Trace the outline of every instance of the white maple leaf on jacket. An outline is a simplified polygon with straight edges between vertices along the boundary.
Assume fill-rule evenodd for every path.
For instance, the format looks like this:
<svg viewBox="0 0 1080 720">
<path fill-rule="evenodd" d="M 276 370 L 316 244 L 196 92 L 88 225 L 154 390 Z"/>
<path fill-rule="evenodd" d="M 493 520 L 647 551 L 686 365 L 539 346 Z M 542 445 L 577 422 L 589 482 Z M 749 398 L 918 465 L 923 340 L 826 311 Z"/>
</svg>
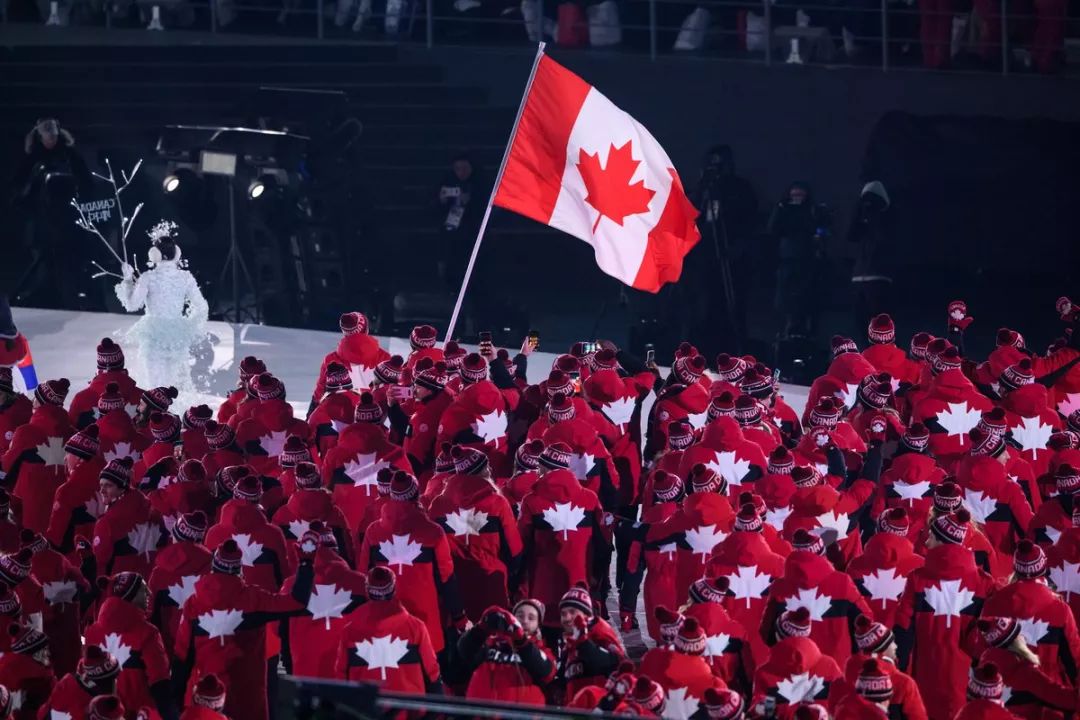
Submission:
<svg viewBox="0 0 1080 720">
<path fill-rule="evenodd" d="M 402 572 L 405 565 L 412 566 L 422 551 L 422 545 L 413 541 L 410 534 L 399 535 L 394 534 L 390 541 L 383 541 L 379 543 L 379 550 L 390 567 L 396 566 L 398 575 Z"/>
<path fill-rule="evenodd" d="M 818 676 L 807 673 L 801 673 L 780 680 L 777 685 L 777 693 L 793 705 L 805 701 L 811 701 L 825 689 L 825 680 Z"/>
<path fill-rule="evenodd" d="M 826 545 L 831 545 L 847 537 L 850 524 L 849 516 L 844 513 L 837 513 L 835 509 L 826 513 L 816 516 L 815 520 L 819 523 L 818 527 L 812 528 L 812 532 L 822 538 Z"/>
<path fill-rule="evenodd" d="M 1062 416 L 1067 417 L 1080 408 L 1080 393 L 1065 393 L 1059 401 L 1057 405 L 1057 410 Z"/>
<path fill-rule="evenodd" d="M 1022 417 L 1020 424 L 1012 428 L 1012 439 L 1025 451 L 1045 450 L 1053 430 L 1051 426 L 1043 423 L 1040 417 Z"/>
<path fill-rule="evenodd" d="M 812 621 L 821 621 L 831 606 L 832 597 L 820 593 L 816 587 L 807 589 L 799 589 L 796 595 L 785 600 L 786 608 L 789 611 L 804 607 L 809 613 Z"/>
<path fill-rule="evenodd" d="M 896 480 L 891 486 L 892 491 L 903 500 L 910 503 L 915 500 L 920 499 L 930 490 L 931 483 L 925 480 L 912 483 L 900 480 Z"/>
<path fill-rule="evenodd" d="M 374 379 L 374 368 L 369 367 L 359 364 L 348 363 L 348 368 L 351 381 L 354 389 L 365 388 L 370 388 Z"/>
<path fill-rule="evenodd" d="M 114 445 L 112 449 L 104 452 L 103 455 L 106 463 L 119 459 L 130 458 L 134 461 L 141 457 L 141 453 L 137 450 L 128 442 L 119 442 Z"/>
<path fill-rule="evenodd" d="M 234 635 L 243 620 L 243 612 L 238 609 L 215 609 L 201 615 L 197 619 L 200 626 L 207 634 L 210 639 L 219 638 L 221 646 L 224 646 L 226 637 Z"/>
<path fill-rule="evenodd" d="M 766 573 L 758 573 L 758 566 L 738 566 L 737 572 L 727 575 L 729 582 L 729 590 L 735 598 L 745 600 L 747 609 L 751 607 L 752 600 L 763 598 L 771 585 L 773 578 Z"/>
<path fill-rule="evenodd" d="M 120 635 L 116 633 L 109 633 L 105 635 L 101 649 L 106 651 L 115 658 L 121 669 L 126 665 L 130 658 L 132 650 L 130 646 L 124 643 Z"/>
<path fill-rule="evenodd" d="M 624 426 L 631 421 L 636 404 L 633 398 L 627 397 L 623 397 L 615 400 L 603 406 L 602 411 L 607 418 L 614 424 L 620 426 Z"/>
<path fill-rule="evenodd" d="M 792 512 L 792 507 L 788 506 L 776 508 L 766 510 L 764 521 L 779 531 L 782 531 L 786 520 Z"/>
<path fill-rule="evenodd" d="M 316 584 L 310 597 L 307 608 L 313 620 L 324 619 L 327 632 L 331 629 L 331 620 L 343 617 L 343 613 L 352 600 L 351 594 L 348 590 L 338 587 L 334 584 Z"/>
<path fill-rule="evenodd" d="M 344 468 L 344 472 L 353 482 L 355 487 L 364 487 L 366 496 L 370 497 L 377 485 L 377 475 L 381 469 L 391 467 L 391 463 L 378 459 L 377 453 L 359 453 L 354 459 L 346 462 Z"/>
<path fill-rule="evenodd" d="M 579 529 L 579 525 L 585 518 L 584 508 L 576 506 L 571 503 L 555 503 L 554 507 L 544 509 L 543 514 L 544 519 L 555 532 L 561 532 L 564 541 L 568 539 L 568 533 Z"/>
<path fill-rule="evenodd" d="M 714 548 L 726 538 L 728 534 L 719 530 L 716 524 L 695 527 L 684 532 L 684 538 L 694 555 L 700 555 L 700 560 L 702 564 L 706 563 Z"/>
<path fill-rule="evenodd" d="M 1062 533 L 1062 531 L 1048 525 L 1042 528 L 1043 531 L 1051 543 L 1056 545 Z"/>
<path fill-rule="evenodd" d="M 471 424 L 472 431 L 486 443 L 495 441 L 506 436 L 507 430 L 507 416 L 503 413 L 497 410 L 481 416 Z"/>
<path fill-rule="evenodd" d="M 310 527 L 310 522 L 303 520 L 297 519 L 288 521 L 289 532 L 296 539 L 302 538 L 305 533 L 307 533 Z"/>
<path fill-rule="evenodd" d="M 729 486 L 740 486 L 744 477 L 750 472 L 751 466 L 749 460 L 739 459 L 734 451 L 714 452 L 714 458 L 704 464 L 726 480 Z"/>
<path fill-rule="evenodd" d="M 406 640 L 391 635 L 387 635 L 355 643 L 355 650 L 358 656 L 365 662 L 369 669 L 379 670 L 383 681 L 387 680 L 387 669 L 399 669 L 399 662 L 408 654 L 408 645 Z"/>
<path fill-rule="evenodd" d="M 1080 563 L 1075 563 L 1065 562 L 1061 565 L 1050 568 L 1049 575 L 1050 581 L 1058 593 L 1062 594 L 1068 603 L 1072 593 L 1080 593 Z"/>
<path fill-rule="evenodd" d="M 168 587 L 167 591 L 169 596 L 177 606 L 182 607 L 187 600 L 195 593 L 195 585 L 200 576 L 196 575 L 186 575 L 180 577 L 178 582 Z"/>
<path fill-rule="evenodd" d="M 689 720 L 698 710 L 700 703 L 699 699 L 689 694 L 689 687 L 679 687 L 668 690 L 666 700 L 661 717 L 667 720 Z"/>
<path fill-rule="evenodd" d="M 64 466 L 65 461 L 64 440 L 62 437 L 57 437 L 49 436 L 44 443 L 36 446 L 36 451 L 46 467 L 51 467 Z"/>
<path fill-rule="evenodd" d="M 251 567 L 262 554 L 264 547 L 262 544 L 253 540 L 250 534 L 244 533 L 232 535 L 233 540 L 237 543 L 242 555 L 242 565 L 246 567 Z"/>
<path fill-rule="evenodd" d="M 148 559 L 152 553 L 155 552 L 162 537 L 161 527 L 156 523 L 144 522 L 138 524 L 127 533 L 128 542 L 134 551 Z"/>
<path fill-rule="evenodd" d="M 887 602 L 899 600 L 906 587 L 906 577 L 896 575 L 896 568 L 881 568 L 872 573 L 868 573 L 861 578 L 862 585 L 870 595 L 871 599 L 880 602 L 882 609 L 887 608 Z"/>
<path fill-rule="evenodd" d="M 469 545 L 469 536 L 478 535 L 489 519 L 488 513 L 471 508 L 461 508 L 446 515 L 446 522 L 456 537 L 464 537 L 465 544 Z"/>
<path fill-rule="evenodd" d="M 858 383 L 847 383 L 845 389 L 841 391 L 840 396 L 846 408 L 849 410 L 853 408 L 857 399 Z"/>
<path fill-rule="evenodd" d="M 730 640 L 730 634 L 721 633 L 716 635 L 710 635 L 706 636 L 706 646 L 703 655 L 706 657 L 717 657 L 723 655 L 727 650 Z"/>
<path fill-rule="evenodd" d="M 268 457 L 279 457 L 284 448 L 288 433 L 285 431 L 272 431 L 267 435 L 261 436 L 258 441 L 261 447 Z"/>
<path fill-rule="evenodd" d="M 51 605 L 58 605 L 74 602 L 78 589 L 76 583 L 70 580 L 64 580 L 62 581 L 50 581 L 43 584 L 43 590 L 46 601 Z"/>
<path fill-rule="evenodd" d="M 596 460 L 594 455 L 587 453 L 575 453 L 570 455 L 569 467 L 570 471 L 580 480 L 585 480 L 596 464 Z"/>
<path fill-rule="evenodd" d="M 1031 617 L 1017 619 L 1020 627 L 1020 633 L 1023 637 L 1026 643 L 1033 648 L 1046 636 L 1049 630 L 1049 622 Z"/>
<path fill-rule="evenodd" d="M 72 720 L 72 715 L 69 713 L 52 709 L 50 709 L 50 713 L 49 720 Z"/>
<path fill-rule="evenodd" d="M 949 437 L 958 436 L 964 436 L 977 425 L 981 418 L 981 412 L 973 408 L 965 402 L 959 403 L 947 403 L 947 409 L 937 414 L 937 422 L 946 430 Z"/>
<path fill-rule="evenodd" d="M 932 609 L 935 616 L 944 616 L 946 620 L 946 626 L 951 627 L 952 617 L 959 618 L 963 610 L 970 606 L 974 600 L 974 592 L 962 587 L 960 580 L 940 580 L 938 585 L 927 588 L 924 593 L 925 599 Z"/>
<path fill-rule="evenodd" d="M 977 522 L 981 524 L 986 522 L 987 517 L 997 509 L 997 500 L 981 491 L 969 489 L 965 489 L 965 504 L 969 510 L 972 518 Z"/>
</svg>

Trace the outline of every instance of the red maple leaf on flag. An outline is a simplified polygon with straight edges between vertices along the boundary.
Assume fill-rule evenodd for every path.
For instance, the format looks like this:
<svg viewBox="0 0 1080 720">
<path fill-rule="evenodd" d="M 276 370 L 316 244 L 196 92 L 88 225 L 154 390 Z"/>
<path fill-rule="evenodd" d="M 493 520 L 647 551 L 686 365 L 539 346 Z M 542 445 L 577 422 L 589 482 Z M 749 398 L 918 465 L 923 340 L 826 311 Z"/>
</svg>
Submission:
<svg viewBox="0 0 1080 720">
<path fill-rule="evenodd" d="M 601 166 L 599 153 L 589 154 L 582 148 L 579 152 L 578 168 L 588 193 L 585 199 L 599 214 L 593 227 L 594 234 L 601 218 L 605 216 L 621 226 L 625 217 L 646 212 L 655 191 L 645 187 L 644 179 L 632 184 L 629 183 L 641 162 L 632 158 L 631 140 L 628 140 L 624 145 L 618 148 L 611 144 L 606 168 Z"/>
</svg>

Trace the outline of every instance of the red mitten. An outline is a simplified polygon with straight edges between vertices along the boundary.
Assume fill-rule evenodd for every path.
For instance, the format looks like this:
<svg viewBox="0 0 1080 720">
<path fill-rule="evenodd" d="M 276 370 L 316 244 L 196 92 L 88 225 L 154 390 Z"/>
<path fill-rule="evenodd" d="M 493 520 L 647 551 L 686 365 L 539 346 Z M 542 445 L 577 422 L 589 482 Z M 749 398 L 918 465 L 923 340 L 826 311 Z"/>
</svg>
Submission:
<svg viewBox="0 0 1080 720">
<path fill-rule="evenodd" d="M 950 331 L 955 330 L 963 333 L 973 321 L 973 318 L 967 315 L 968 310 L 965 302 L 960 300 L 954 300 L 948 304 L 948 315 L 947 324 Z"/>
<path fill-rule="evenodd" d="M 866 440 L 869 442 L 884 442 L 888 425 L 887 417 L 882 413 L 876 413 L 870 418 L 866 432 Z"/>
</svg>

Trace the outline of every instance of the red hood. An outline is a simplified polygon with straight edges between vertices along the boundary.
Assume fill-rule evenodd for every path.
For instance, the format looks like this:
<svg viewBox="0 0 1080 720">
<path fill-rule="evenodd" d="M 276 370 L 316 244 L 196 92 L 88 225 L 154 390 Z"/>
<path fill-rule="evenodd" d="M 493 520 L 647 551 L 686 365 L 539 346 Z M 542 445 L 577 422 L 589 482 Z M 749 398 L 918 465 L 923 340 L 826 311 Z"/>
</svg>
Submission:
<svg viewBox="0 0 1080 720">
<path fill-rule="evenodd" d="M 877 370 L 859 353 L 844 353 L 833 360 L 828 369 L 827 374 L 837 379 L 846 385 L 860 383 L 867 375 L 874 374 Z"/>
<path fill-rule="evenodd" d="M 774 554 L 764 537 L 761 533 L 751 532 L 732 532 L 715 551 L 714 556 L 725 562 L 743 566 L 755 566 L 760 564 L 762 558 Z M 782 561 L 781 556 L 776 556 L 778 561 Z"/>
<path fill-rule="evenodd" d="M 126 398 L 135 390 L 136 384 L 126 370 L 112 370 L 97 374 L 89 383 L 89 387 L 98 394 L 104 393 L 109 383 L 115 382 L 118 386 L 120 394 Z"/>
<path fill-rule="evenodd" d="M 245 584 L 241 577 L 222 573 L 212 572 L 200 577 L 196 582 L 196 595 L 209 595 L 216 603 L 223 603 L 230 599 L 238 602 Z"/>
<path fill-rule="evenodd" d="M 768 508 L 773 509 L 788 507 L 792 502 L 797 489 L 790 475 L 768 474 L 759 479 L 756 483 L 756 490 L 765 502 Z"/>
<path fill-rule="evenodd" d="M 294 419 L 294 412 L 292 406 L 282 399 L 261 400 L 250 416 L 256 419 L 272 431 L 284 431 Z"/>
<path fill-rule="evenodd" d="M 156 555 L 154 563 L 155 567 L 170 573 L 175 573 L 190 563 L 193 557 L 197 557 L 196 552 L 200 551 L 206 555 L 207 561 L 209 561 L 209 552 L 202 545 L 186 541 L 178 541 L 173 539 L 172 543 Z M 189 545 L 191 552 L 173 552 L 167 550 L 176 550 L 185 545 Z"/>
<path fill-rule="evenodd" d="M 908 538 L 886 533 L 875 533 L 865 545 L 862 557 L 875 567 L 895 567 L 903 560 L 914 554 L 913 544 Z"/>
<path fill-rule="evenodd" d="M 345 428 L 339 435 L 338 446 L 350 446 L 354 445 L 366 449 L 379 447 L 387 441 L 386 430 L 380 425 L 372 423 L 361 422 L 352 424 Z"/>
<path fill-rule="evenodd" d="M 33 410 L 30 421 L 32 425 L 42 430 L 47 436 L 66 436 L 71 434 L 72 430 L 69 416 L 63 408 L 50 405 L 43 405 Z"/>
<path fill-rule="evenodd" d="M 800 489 L 796 491 L 792 501 L 792 506 L 795 511 L 805 516 L 816 516 L 832 511 L 840 499 L 840 494 L 830 486 L 824 485 L 819 485 L 811 488 Z"/>
<path fill-rule="evenodd" d="M 1080 468 L 1080 450 L 1072 449 L 1064 449 L 1053 454 L 1049 462 L 1049 468 L 1052 473 L 1062 464 L 1069 464 L 1076 468 Z"/>
<path fill-rule="evenodd" d="M 584 384 L 584 393 L 590 402 L 601 406 L 620 399 L 626 395 L 626 389 L 622 378 L 615 369 L 603 369 L 591 374 Z"/>
<path fill-rule="evenodd" d="M 337 353 L 345 362 L 370 368 L 374 368 L 380 361 L 383 352 L 375 338 L 366 334 L 357 334 L 343 337 L 338 344 Z"/>
<path fill-rule="evenodd" d="M 319 404 L 317 410 L 324 414 L 327 419 L 344 421 L 348 424 L 353 424 L 354 410 L 359 396 L 353 391 L 339 391 L 327 395 Z"/>
<path fill-rule="evenodd" d="M 134 605 L 117 597 L 107 597 L 101 605 L 96 621 L 108 631 L 117 630 L 124 631 L 144 622 L 146 618 L 145 613 Z"/>
<path fill-rule="evenodd" d="M 910 484 L 926 481 L 936 482 L 944 476 L 943 472 L 937 465 L 934 459 L 930 456 L 914 453 L 909 453 L 895 457 L 890 468 L 890 474 L 894 480 L 901 480 Z"/>
<path fill-rule="evenodd" d="M 771 650 L 767 664 L 770 671 L 779 677 L 786 677 L 811 671 L 823 657 L 816 643 L 808 638 L 801 638 L 793 637 L 780 640 Z"/>
<path fill-rule="evenodd" d="M 932 396 L 945 401 L 957 403 L 965 401 L 972 393 L 976 392 L 972 382 L 958 369 L 950 369 L 942 372 L 932 379 L 929 391 Z"/>
<path fill-rule="evenodd" d="M 533 492 L 554 503 L 565 503 L 580 494 L 582 488 L 581 484 L 571 470 L 559 469 L 549 472 L 538 480 L 533 487 Z"/>
<path fill-rule="evenodd" d="M 319 519 L 324 519 L 328 517 L 333 507 L 333 497 L 330 491 L 324 488 L 316 489 L 297 489 L 287 502 L 287 506 L 298 518 Z"/>
<path fill-rule="evenodd" d="M 133 421 L 124 409 L 118 409 L 112 410 L 100 416 L 96 422 L 100 433 L 103 437 L 116 438 L 127 437 L 136 433 L 136 431 Z"/>
<path fill-rule="evenodd" d="M 795 583 L 798 587 L 805 588 L 818 586 L 825 578 L 832 574 L 835 570 L 828 560 L 824 557 L 806 551 L 795 551 L 785 560 L 785 579 Z"/>
<path fill-rule="evenodd" d="M 467 408 L 478 415 L 485 415 L 498 410 L 505 411 L 506 405 L 505 399 L 499 389 L 490 381 L 484 380 L 468 386 L 455 398 L 455 402 Z"/>
<path fill-rule="evenodd" d="M 926 562 L 924 567 L 928 573 L 936 577 L 948 579 L 954 579 L 966 575 L 974 574 L 977 570 L 973 552 L 966 548 L 953 544 L 946 544 L 929 549 L 926 553 Z"/>
<path fill-rule="evenodd" d="M 448 476 L 442 493 L 444 497 L 452 498 L 461 507 L 474 507 L 487 498 L 497 493 L 497 489 L 491 481 L 484 477 L 469 475 L 455 475 Z"/>
<path fill-rule="evenodd" d="M 676 392 L 673 385 L 670 394 L 662 392 L 662 399 L 670 401 L 684 409 L 688 415 L 698 414 L 705 411 L 710 402 L 709 390 L 700 381 L 691 385 L 682 387 L 682 389 Z"/>
<path fill-rule="evenodd" d="M 221 508 L 219 524 L 226 525 L 240 532 L 248 532 L 262 526 L 267 525 L 267 519 L 261 507 L 246 500 L 234 499 L 226 502 Z"/>
<path fill-rule="evenodd" d="M 593 451 L 598 439 L 597 431 L 583 417 L 577 416 L 575 418 L 557 423 L 544 431 L 542 438 L 545 444 L 549 445 L 556 442 L 563 442 L 570 446 L 571 450 L 576 453 L 589 453 Z"/>
<path fill-rule="evenodd" d="M 706 425 L 702 437 L 701 444 L 710 448 L 721 451 L 733 451 L 746 440 L 741 428 L 733 417 L 720 416 Z"/>
<path fill-rule="evenodd" d="M 996 496 L 1000 496 L 1000 487 L 1002 483 L 1009 482 L 1004 465 L 996 458 L 973 456 L 966 456 L 960 459 L 956 469 L 956 475 L 959 482 L 968 488 L 987 492 Z"/>
<path fill-rule="evenodd" d="M 1050 407 L 1048 403 L 1049 391 L 1044 385 L 1034 383 L 1019 388 L 1009 393 L 1004 399 L 1004 406 L 1008 410 L 1024 417 L 1037 417 Z"/>
<path fill-rule="evenodd" d="M 383 506 L 380 516 L 382 520 L 394 527 L 400 527 L 404 524 L 410 527 L 429 524 L 428 518 L 416 502 L 388 499 Z"/>
<path fill-rule="evenodd" d="M 699 517 L 702 524 L 719 525 L 725 530 L 729 529 L 734 521 L 734 513 L 726 497 L 713 493 L 695 493 L 688 496 L 683 503 L 683 512 L 688 516 L 693 515 Z"/>
<path fill-rule="evenodd" d="M 989 355 L 987 361 L 994 380 L 998 379 L 1004 370 L 1010 366 L 1014 365 L 1027 356 L 1019 349 L 1011 345 L 1006 345 L 995 348 Z"/>
</svg>

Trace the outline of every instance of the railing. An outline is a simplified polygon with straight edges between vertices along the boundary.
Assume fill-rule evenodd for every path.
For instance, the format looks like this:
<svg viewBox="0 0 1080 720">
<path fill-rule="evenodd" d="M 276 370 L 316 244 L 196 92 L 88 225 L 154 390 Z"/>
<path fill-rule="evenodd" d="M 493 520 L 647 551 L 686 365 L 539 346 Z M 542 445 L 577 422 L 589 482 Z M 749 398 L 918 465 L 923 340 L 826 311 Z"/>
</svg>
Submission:
<svg viewBox="0 0 1080 720">
<path fill-rule="evenodd" d="M 225 32 L 243 32 L 336 40 L 356 39 L 437 45 L 521 45 L 544 38 L 558 46 L 608 48 L 648 54 L 652 58 L 674 54 L 691 54 L 772 63 L 844 65 L 881 68 L 913 67 L 1011 72 L 1057 72 L 1065 62 L 1066 0 L 1012 0 L 1030 3 L 1031 12 L 1012 12 L 1006 0 L 974 0 L 971 11 L 956 13 L 951 0 L 844 0 L 789 4 L 782 0 L 608 0 L 586 4 L 552 0 L 513 0 L 521 4 L 493 8 L 490 0 L 285 0 L 279 5 L 238 3 L 234 0 L 163 0 L 161 10 L 166 27 Z M 145 24 L 152 0 L 107 0 L 105 13 L 80 20 L 109 26 L 134 26 L 137 7 Z M 77 0 L 71 13 L 78 17 L 86 3 Z M 64 4 L 73 0 L 60 0 L 60 18 L 65 16 Z"/>
</svg>

